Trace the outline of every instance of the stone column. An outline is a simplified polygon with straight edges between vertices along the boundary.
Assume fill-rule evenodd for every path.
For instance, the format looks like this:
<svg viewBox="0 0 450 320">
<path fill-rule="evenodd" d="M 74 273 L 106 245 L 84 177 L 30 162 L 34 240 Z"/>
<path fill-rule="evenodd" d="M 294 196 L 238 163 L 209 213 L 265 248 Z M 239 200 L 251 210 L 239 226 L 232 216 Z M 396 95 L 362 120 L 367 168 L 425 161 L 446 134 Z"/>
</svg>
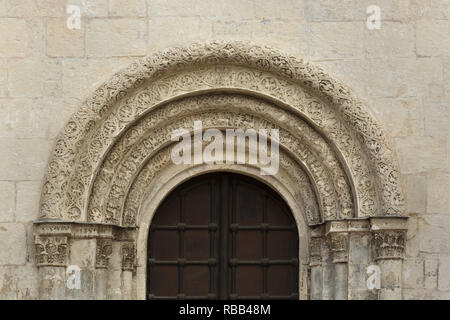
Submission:
<svg viewBox="0 0 450 320">
<path fill-rule="evenodd" d="M 127 241 L 122 243 L 122 296 L 124 300 L 132 300 L 133 276 L 134 271 L 135 273 L 136 261 L 136 247 L 134 241 Z"/>
<path fill-rule="evenodd" d="M 326 226 L 326 233 L 329 238 L 330 244 L 330 248 L 332 255 L 332 261 L 334 265 L 335 275 L 335 291 L 334 300 L 348 300 L 348 226 L 347 221 L 329 221 Z"/>
<path fill-rule="evenodd" d="M 322 300 L 323 277 L 322 273 L 321 256 L 321 250 L 323 239 L 323 227 L 319 226 L 311 230 L 310 247 L 310 273 L 310 300 Z"/>
<path fill-rule="evenodd" d="M 407 226 L 407 217 L 381 217 L 379 218 L 371 218 L 371 229 L 373 233 L 373 237 L 375 256 L 375 260 L 380 268 L 381 276 L 381 288 L 378 297 L 379 300 L 397 300 L 402 299 L 402 266 L 404 255 Z"/>
<path fill-rule="evenodd" d="M 368 268 L 372 260 L 371 245 L 372 236 L 370 232 L 370 222 L 368 218 L 363 219 L 358 219 L 348 220 L 349 241 L 348 272 L 348 300 L 372 300 L 378 297 L 368 290 L 367 282 L 368 275 L 367 272 Z"/>
<path fill-rule="evenodd" d="M 109 261 L 111 257 L 112 251 L 112 239 L 108 238 L 98 238 L 96 245 L 96 258 L 95 281 L 95 299 L 99 300 L 103 300 L 107 299 L 107 289 L 108 271 Z"/>
<path fill-rule="evenodd" d="M 35 237 L 36 260 L 39 274 L 39 298 L 42 300 L 60 300 L 65 299 L 66 289 L 66 268 L 68 257 L 68 239 L 66 236 L 54 235 L 39 235 Z"/>
</svg>

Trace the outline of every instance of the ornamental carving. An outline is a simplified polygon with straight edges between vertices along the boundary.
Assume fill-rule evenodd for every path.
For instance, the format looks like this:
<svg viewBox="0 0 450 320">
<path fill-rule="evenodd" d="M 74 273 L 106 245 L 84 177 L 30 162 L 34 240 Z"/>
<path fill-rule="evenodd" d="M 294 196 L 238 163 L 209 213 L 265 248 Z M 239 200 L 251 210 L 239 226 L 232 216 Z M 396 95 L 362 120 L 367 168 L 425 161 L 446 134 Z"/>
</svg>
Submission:
<svg viewBox="0 0 450 320">
<path fill-rule="evenodd" d="M 61 236 L 36 236 L 35 239 L 36 261 L 38 266 L 66 266 L 67 263 L 68 249 L 67 237 Z"/>
<path fill-rule="evenodd" d="M 404 252 L 406 239 L 406 230 L 385 230 L 374 232 L 375 256 L 375 260 L 392 259 L 403 259 Z"/>
<path fill-rule="evenodd" d="M 167 133 L 163 129 L 182 117 L 188 104 L 178 103 L 186 95 L 194 96 L 191 110 L 216 119 L 218 124 L 217 109 L 207 112 L 206 101 L 212 97 L 200 92 L 240 92 L 245 96 L 258 97 L 259 102 L 246 106 L 239 102 L 240 110 L 233 111 L 235 118 L 230 125 L 255 124 L 281 127 L 284 133 L 282 144 L 301 161 L 311 160 L 308 165 L 319 204 L 323 212 L 333 212 L 331 219 L 344 219 L 352 216 L 365 217 L 380 215 L 401 215 L 404 211 L 404 202 L 399 181 L 399 172 L 393 151 L 382 129 L 349 90 L 317 67 L 273 49 L 239 41 L 215 41 L 174 48 L 145 57 L 119 73 L 95 91 L 68 123 L 59 136 L 49 163 L 43 188 L 40 213 L 41 218 L 55 218 L 67 221 L 100 221 L 118 225 L 128 220 L 121 216 L 130 188 L 141 169 L 150 159 L 140 156 L 139 149 L 151 150 L 167 141 Z M 98 192 L 102 204 L 88 203 L 92 193 Z M 115 175 L 108 170 L 112 168 L 120 168 Z M 124 177 L 127 185 L 119 183 Z M 151 129 L 157 135 L 150 136 Z M 147 124 L 139 128 L 141 122 Z"/>
<path fill-rule="evenodd" d="M 112 240 L 110 239 L 97 239 L 96 256 L 96 268 L 108 268 L 108 263 L 112 253 Z"/>
<path fill-rule="evenodd" d="M 134 242 L 123 242 L 122 245 L 122 270 L 133 271 L 135 270 L 136 262 L 136 248 Z"/>
</svg>

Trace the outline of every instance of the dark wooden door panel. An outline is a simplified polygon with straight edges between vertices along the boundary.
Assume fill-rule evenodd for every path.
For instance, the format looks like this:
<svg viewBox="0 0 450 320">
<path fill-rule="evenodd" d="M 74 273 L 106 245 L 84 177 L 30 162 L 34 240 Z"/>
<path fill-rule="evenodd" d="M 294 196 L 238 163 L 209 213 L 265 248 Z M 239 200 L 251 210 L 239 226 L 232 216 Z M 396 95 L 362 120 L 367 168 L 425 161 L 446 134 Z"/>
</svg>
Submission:
<svg viewBox="0 0 450 320">
<path fill-rule="evenodd" d="M 298 238 L 296 224 L 289 209 L 283 200 L 271 189 L 262 183 L 244 176 L 230 173 L 213 173 L 194 178 L 175 189 L 164 201 L 158 209 L 152 222 L 149 235 L 147 285 L 149 299 L 298 299 Z"/>
</svg>

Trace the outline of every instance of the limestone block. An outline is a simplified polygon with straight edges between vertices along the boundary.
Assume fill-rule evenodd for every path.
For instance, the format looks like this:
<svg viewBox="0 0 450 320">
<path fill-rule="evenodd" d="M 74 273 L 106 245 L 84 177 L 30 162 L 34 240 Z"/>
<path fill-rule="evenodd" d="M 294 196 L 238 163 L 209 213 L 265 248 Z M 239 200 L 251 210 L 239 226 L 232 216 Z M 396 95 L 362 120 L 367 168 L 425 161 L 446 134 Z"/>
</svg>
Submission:
<svg viewBox="0 0 450 320">
<path fill-rule="evenodd" d="M 29 98 L 16 98 L 14 99 L 4 99 L 0 100 L 0 106 L 3 113 L 3 117 L 0 121 L 0 137 L 5 138 L 9 137 L 12 138 L 46 138 L 49 119 L 48 109 L 38 103 L 34 100 Z"/>
<path fill-rule="evenodd" d="M 7 92 L 7 63 L 6 59 L 1 59 L 0 57 L 0 97 L 6 97 L 8 93 Z"/>
<path fill-rule="evenodd" d="M 420 213 L 422 214 L 426 212 L 427 184 L 427 179 L 425 174 L 409 174 L 404 176 L 406 199 L 406 210 L 408 214 L 415 213 Z"/>
<path fill-rule="evenodd" d="M 0 0 L 0 17 L 3 17 L 7 15 L 6 8 L 6 4 L 5 0 Z"/>
<path fill-rule="evenodd" d="M 385 99 L 374 99 L 371 103 L 375 114 L 391 137 L 422 135 L 424 134 L 424 114 L 421 100 L 417 98 L 410 98 L 394 99 L 389 98 Z"/>
<path fill-rule="evenodd" d="M 422 257 L 413 257 L 409 258 L 406 258 L 403 263 L 403 288 L 422 288 L 424 279 L 424 262 Z"/>
<path fill-rule="evenodd" d="M 141 56 L 145 54 L 147 41 L 147 25 L 144 19 L 124 18 L 126 19 L 97 19 L 89 21 L 86 28 L 86 52 L 89 57 L 132 56 Z"/>
<path fill-rule="evenodd" d="M 13 222 L 15 218 L 15 186 L 13 182 L 0 181 L 0 222 Z"/>
<path fill-rule="evenodd" d="M 315 22 L 310 24 L 310 49 L 311 57 L 318 60 L 323 59 L 328 59 L 357 58 L 362 56 L 364 40 L 363 38 L 364 32 L 364 23 L 360 22 L 325 22 L 317 23 Z"/>
<path fill-rule="evenodd" d="M 438 272 L 438 260 L 436 255 L 431 255 L 427 254 L 425 255 L 424 266 L 424 287 L 428 289 L 433 289 L 437 288 Z"/>
<path fill-rule="evenodd" d="M 0 180 L 36 180 L 41 181 L 46 167 L 51 147 L 53 146 L 53 142 L 42 139 L 22 139 L 18 140 L 9 138 L 0 138 L 0 147 L 2 151 L 2 157 L 0 157 Z"/>
<path fill-rule="evenodd" d="M 0 21 L 0 57 L 24 57 L 26 53 L 26 49 L 28 45 L 28 31 L 27 26 L 25 20 L 20 19 L 6 18 L 2 18 Z"/>
<path fill-rule="evenodd" d="M 429 215 L 423 216 L 422 221 L 419 221 L 420 250 L 424 252 L 429 253 L 450 252 L 450 235 L 448 231 L 448 227 L 450 224 L 450 216 L 447 214 L 441 214 L 439 215 Z"/>
<path fill-rule="evenodd" d="M 61 64 L 59 61 L 51 59 L 46 60 L 36 59 L 13 59 L 8 61 L 8 89 L 10 97 L 37 97 L 48 94 L 51 94 L 56 85 L 59 81 L 61 70 Z"/>
<path fill-rule="evenodd" d="M 0 267 L 0 300 L 13 300 L 17 299 L 22 300 L 34 300 L 38 299 L 38 272 L 37 267 L 31 264 L 29 264 L 22 266 L 18 266 Z"/>
<path fill-rule="evenodd" d="M 444 93 L 446 96 L 450 95 L 450 58 L 443 58 L 443 77 Z"/>
<path fill-rule="evenodd" d="M 253 33 L 257 31 L 256 28 L 257 22 L 251 21 L 225 21 L 219 20 L 213 22 L 212 29 L 213 34 L 215 39 L 236 39 L 245 40 L 253 39 Z"/>
<path fill-rule="evenodd" d="M 425 130 L 425 135 L 434 136 L 448 136 L 450 132 L 450 97 L 441 97 L 443 98 L 426 99 L 424 100 Z"/>
<path fill-rule="evenodd" d="M 369 30 L 368 28 L 365 28 L 364 39 L 366 56 L 372 58 L 381 58 L 391 56 L 403 57 L 415 55 L 414 36 L 415 36 L 413 24 L 405 24 L 398 22 L 383 22 L 380 29 Z"/>
<path fill-rule="evenodd" d="M 21 222 L 30 222 L 38 220 L 39 202 L 41 193 L 41 189 L 42 185 L 40 181 L 26 181 L 22 182 L 17 182 L 17 206 L 16 221 Z"/>
<path fill-rule="evenodd" d="M 419 137 L 409 136 L 405 137 L 395 138 L 394 140 L 400 164 L 400 169 L 402 173 L 418 173 L 434 169 L 445 168 L 447 160 L 447 155 L 446 148 L 447 142 L 445 137 Z"/>
<path fill-rule="evenodd" d="M 125 57 L 123 58 L 86 59 L 64 59 L 62 66 L 63 73 L 62 82 L 62 90 L 65 97 L 72 97 L 61 102 L 64 106 L 73 103 L 73 98 L 74 98 L 80 101 L 66 108 L 75 108 L 102 83 L 108 79 L 112 74 L 118 71 L 122 68 L 130 64 L 134 59 Z M 72 109 L 74 113 L 77 109 Z"/>
<path fill-rule="evenodd" d="M 442 254 L 440 255 L 439 266 L 439 268 L 438 289 L 442 291 L 450 292 L 450 254 L 446 253 L 447 254 Z"/>
<path fill-rule="evenodd" d="M 28 263 L 24 266 L 20 266 L 14 270 L 14 275 L 17 280 L 17 299 L 22 300 L 35 300 L 39 298 L 38 293 L 38 270 L 36 266 L 32 263 Z"/>
<path fill-rule="evenodd" d="M 66 7 L 69 3 L 63 2 L 65 1 L 55 0 L 36 0 L 35 3 L 36 10 L 38 15 L 40 16 L 49 17 L 65 17 L 66 15 Z"/>
<path fill-rule="evenodd" d="M 184 18 L 172 17 L 157 17 L 149 19 L 148 42 L 149 46 L 148 51 L 160 50 L 170 46 L 189 43 L 199 40 L 205 40 L 212 39 L 212 22 L 198 17 L 188 17 Z M 177 25 L 184 26 L 179 28 L 170 28 L 167 26 L 172 26 Z"/>
<path fill-rule="evenodd" d="M 45 46 L 46 26 L 45 19 L 38 17 L 32 17 L 26 19 L 27 29 L 27 33 L 28 45 L 26 49 L 26 57 L 38 57 L 42 60 L 46 58 Z"/>
<path fill-rule="evenodd" d="M 416 31 L 416 46 L 417 54 L 423 56 L 446 56 L 450 55 L 450 40 L 448 35 L 450 34 L 450 21 L 446 20 L 421 20 L 417 22 Z"/>
<path fill-rule="evenodd" d="M 36 12 L 35 1 L 33 0 L 19 0 L 21 1 L 13 0 L 5 0 L 6 11 L 8 16 L 11 17 L 28 17 L 34 15 Z"/>
<path fill-rule="evenodd" d="M 18 223 L 0 223 L 0 241 L 2 248 L 0 251 L 0 265 L 21 265 L 25 264 L 26 256 L 26 236 L 25 229 L 23 225 Z"/>
<path fill-rule="evenodd" d="M 118 0 L 109 0 L 109 12 L 110 16 L 134 16 L 143 17 L 147 15 L 146 8 L 146 0 L 130 0 L 126 1 Z"/>
<path fill-rule="evenodd" d="M 436 214 L 440 213 L 444 214 L 449 212 L 450 204 L 450 198 L 449 194 L 450 188 L 450 173 L 444 172 L 434 172 L 428 174 L 427 181 L 427 214 L 436 213 Z"/>
<path fill-rule="evenodd" d="M 84 56 L 85 50 L 84 27 L 84 23 L 81 24 L 81 28 L 72 30 L 68 28 L 66 19 L 51 19 L 47 21 L 46 40 L 46 49 L 47 55 L 54 57 L 62 56 L 65 57 L 69 57 Z"/>
<path fill-rule="evenodd" d="M 13 300 L 17 299 L 17 289 L 16 291 L 17 285 L 17 280 L 12 267 L 0 267 L 0 299 L 3 300 Z"/>
<path fill-rule="evenodd" d="M 300 20 L 293 21 L 263 20 L 253 24 L 252 39 L 255 43 L 260 43 L 275 47 L 283 47 L 287 52 L 301 57 L 305 56 L 309 56 L 309 32 L 306 23 Z M 245 37 L 245 32 L 241 33 L 241 37 Z"/>
<path fill-rule="evenodd" d="M 274 0 L 267 0 L 263 1 L 255 1 L 255 15 L 256 19 L 280 19 L 305 20 L 305 9 L 307 1 L 287 0 L 282 1 Z M 295 32 L 294 30 L 291 31 Z"/>
<path fill-rule="evenodd" d="M 80 6 L 82 17 L 97 18 L 103 17 L 107 17 L 108 15 L 108 0 L 73 0 L 69 2 L 71 4 Z"/>
</svg>

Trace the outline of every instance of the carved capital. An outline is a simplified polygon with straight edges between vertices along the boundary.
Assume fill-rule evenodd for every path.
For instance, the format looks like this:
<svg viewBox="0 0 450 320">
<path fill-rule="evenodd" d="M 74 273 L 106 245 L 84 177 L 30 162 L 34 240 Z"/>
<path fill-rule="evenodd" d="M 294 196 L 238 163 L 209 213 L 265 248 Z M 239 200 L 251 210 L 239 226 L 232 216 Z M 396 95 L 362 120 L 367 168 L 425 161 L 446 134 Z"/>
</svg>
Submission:
<svg viewBox="0 0 450 320">
<path fill-rule="evenodd" d="M 67 237 L 63 236 L 36 236 L 35 238 L 36 260 L 37 266 L 67 266 L 68 248 L 68 244 Z"/>
<path fill-rule="evenodd" d="M 112 240 L 110 239 L 97 239 L 96 258 L 96 268 L 106 268 L 108 267 L 108 263 L 112 253 Z"/>
<path fill-rule="evenodd" d="M 122 245 L 122 270 L 134 271 L 135 270 L 136 260 L 136 248 L 134 242 L 124 242 Z"/>
<path fill-rule="evenodd" d="M 380 231 L 374 231 L 375 255 L 375 260 L 392 259 L 403 259 L 404 252 L 406 239 L 406 230 L 384 230 Z"/>
</svg>

